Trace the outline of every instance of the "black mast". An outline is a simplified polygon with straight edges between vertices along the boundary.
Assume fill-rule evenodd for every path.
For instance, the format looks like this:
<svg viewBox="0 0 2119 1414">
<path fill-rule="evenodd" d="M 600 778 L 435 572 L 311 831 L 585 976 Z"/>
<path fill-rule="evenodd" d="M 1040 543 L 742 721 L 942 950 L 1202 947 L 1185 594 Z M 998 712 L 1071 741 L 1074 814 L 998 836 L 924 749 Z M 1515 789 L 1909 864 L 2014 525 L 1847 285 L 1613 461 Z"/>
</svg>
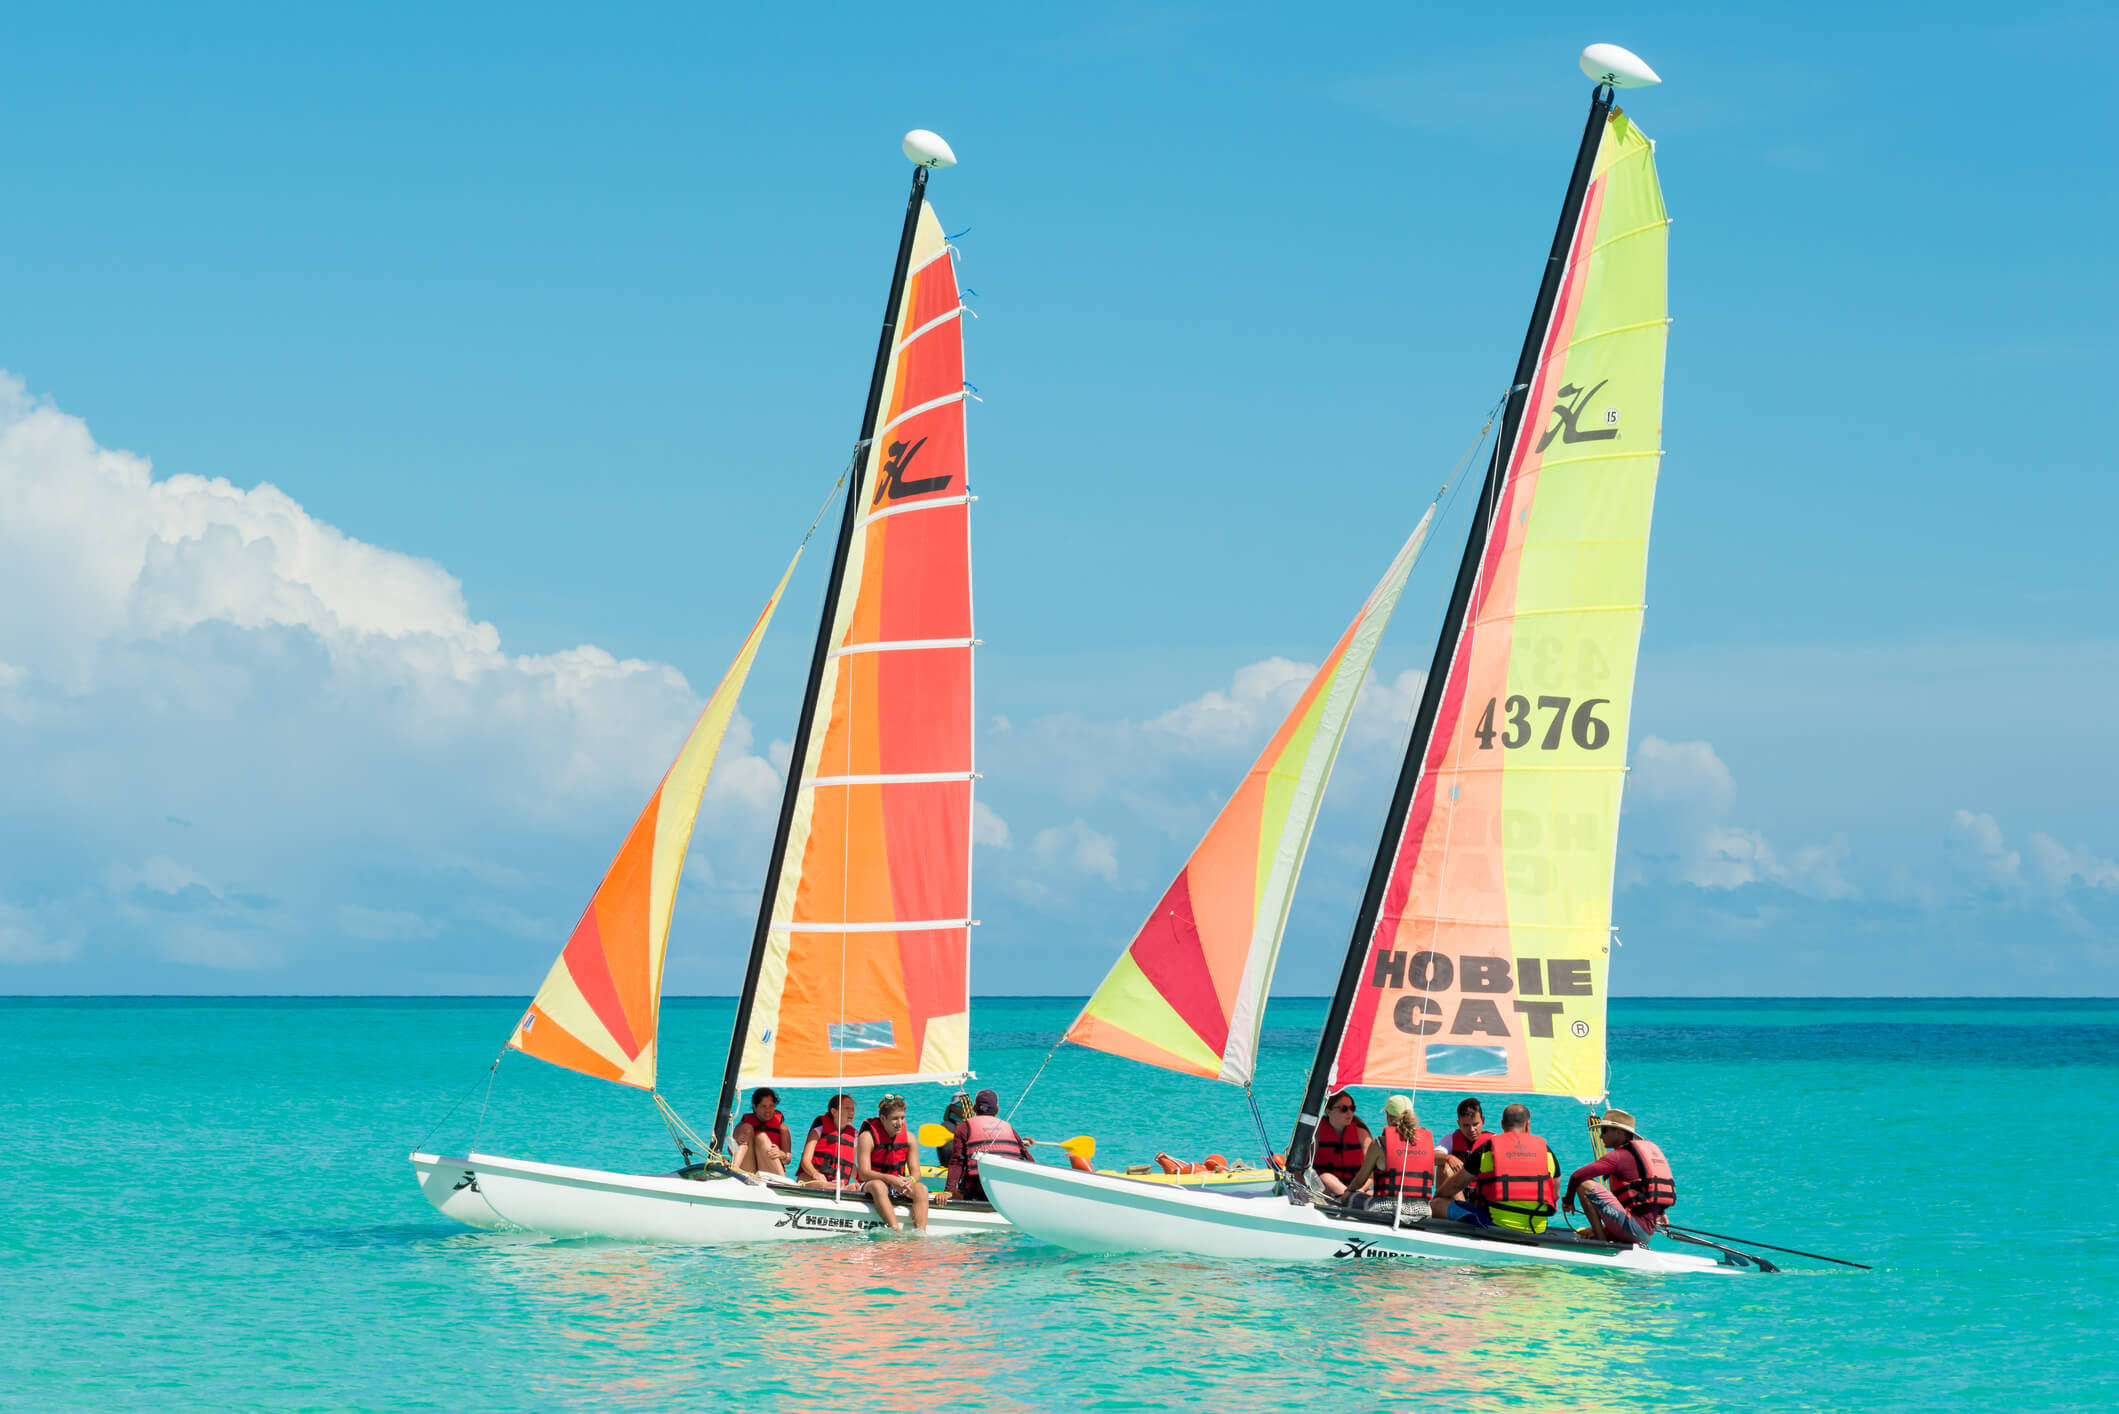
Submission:
<svg viewBox="0 0 2119 1414">
<path fill-rule="evenodd" d="M 714 1148 L 723 1149 L 730 1131 L 744 1042 L 753 1012 L 754 995 L 766 952 L 785 851 L 801 789 L 802 774 L 840 596 L 840 582 L 859 515 L 868 460 L 889 368 L 908 267 L 930 168 L 918 164 L 912 180 L 868 397 L 846 489 L 846 498 L 807 683 L 792 748 L 785 790 L 765 880 L 754 936 L 736 1013 L 714 1125 Z"/>
<path fill-rule="evenodd" d="M 1466 546 L 1423 691 L 1407 749 L 1304 1094 L 1294 1135 L 1287 1151 L 1289 1173 L 1300 1176 L 1310 1165 L 1313 1141 L 1334 1056 L 1366 966 L 1383 897 L 1424 763 L 1491 527 L 1492 519 L 1512 458 L 1604 129 L 1615 95 L 1610 85 L 1597 85 L 1532 316 L 1503 415 L 1502 429 L 1476 507 Z"/>
</svg>

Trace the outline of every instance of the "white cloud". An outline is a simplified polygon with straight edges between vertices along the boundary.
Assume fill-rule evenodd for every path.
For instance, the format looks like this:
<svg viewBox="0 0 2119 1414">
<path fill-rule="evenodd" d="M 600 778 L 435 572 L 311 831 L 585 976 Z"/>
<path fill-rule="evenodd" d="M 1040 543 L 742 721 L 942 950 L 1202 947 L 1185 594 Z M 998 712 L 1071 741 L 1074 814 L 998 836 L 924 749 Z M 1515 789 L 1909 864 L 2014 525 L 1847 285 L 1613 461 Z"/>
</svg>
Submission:
<svg viewBox="0 0 2119 1414">
<path fill-rule="evenodd" d="M 1951 817 L 1950 846 L 1952 854 L 1972 865 L 1973 869 L 1988 882 L 2008 888 L 2016 888 L 2022 881 L 2020 852 L 2007 849 L 1999 825 L 1992 815 L 1960 809 Z"/>
<path fill-rule="evenodd" d="M 126 928 L 53 928 L 50 909 L 10 907 L 0 958 L 44 961 L 78 947 L 106 985 L 126 985 L 114 952 L 131 950 L 213 968 L 269 968 L 332 945 L 295 921 L 329 917 L 358 939 L 431 936 L 439 924 L 360 900 L 380 874 L 430 878 L 474 848 L 488 859 L 436 913 L 477 917 L 475 893 L 511 876 L 549 883 L 533 862 L 565 844 L 571 893 L 582 897 L 702 707 L 682 672 L 585 645 L 552 654 L 508 655 L 494 626 L 471 616 L 460 583 L 437 564 L 347 537 L 270 484 L 246 488 L 190 475 L 157 479 L 147 459 L 97 445 L 87 426 L 0 373 L 0 603 L 0 773 L 9 783 L 0 823 L 29 844 L 0 861 L 0 900 L 49 895 L 55 871 L 104 885 L 95 906 Z M 780 778 L 740 715 L 730 724 L 696 838 L 753 855 L 780 793 Z M 180 827 L 182 864 L 165 852 Z M 529 983 L 548 958 L 523 963 Z"/>
<path fill-rule="evenodd" d="M 1993 815 L 1959 808 L 1951 818 L 1949 843 L 1953 855 L 1986 883 L 2014 893 L 2057 899 L 2074 886 L 2119 892 L 2119 863 L 2094 853 L 2086 846 L 2066 846 L 2045 832 L 2031 832 L 2022 851 L 2008 847 L 2001 827 Z"/>
<path fill-rule="evenodd" d="M 972 832 L 974 844 L 1002 849 L 1011 848 L 1012 836 L 1009 826 L 1002 817 L 983 801 L 974 801 Z"/>
<path fill-rule="evenodd" d="M 28 910 L 0 902 L 0 965 L 29 965 L 66 962 L 78 952 L 78 939 L 50 937 L 42 921 Z"/>
<path fill-rule="evenodd" d="M 1115 839 L 1095 829 L 1078 818 L 1068 826 L 1040 830 L 1033 841 L 1033 852 L 1041 861 L 1063 864 L 1082 874 L 1101 878 L 1108 882 L 1116 882 L 1118 869 Z"/>
<path fill-rule="evenodd" d="M 1162 714 L 1146 724 L 1151 731 L 1169 734 L 1195 747 L 1216 751 L 1258 748 L 1273 726 L 1283 719 L 1317 669 L 1315 665 L 1274 657 L 1237 669 L 1228 690 L 1212 690 Z"/>
<path fill-rule="evenodd" d="M 1804 846 L 1784 860 L 1760 831 L 1728 822 L 1736 794 L 1734 777 L 1709 742 L 1672 742 L 1648 735 L 1635 750 L 1626 790 L 1626 825 L 1621 838 L 1627 858 L 1621 882 L 1639 883 L 1665 877 L 1703 888 L 1729 890 L 1766 881 L 1819 899 L 1844 899 L 1857 893 L 1840 868 L 1852 851 L 1844 835 L 1823 844 Z"/>
</svg>

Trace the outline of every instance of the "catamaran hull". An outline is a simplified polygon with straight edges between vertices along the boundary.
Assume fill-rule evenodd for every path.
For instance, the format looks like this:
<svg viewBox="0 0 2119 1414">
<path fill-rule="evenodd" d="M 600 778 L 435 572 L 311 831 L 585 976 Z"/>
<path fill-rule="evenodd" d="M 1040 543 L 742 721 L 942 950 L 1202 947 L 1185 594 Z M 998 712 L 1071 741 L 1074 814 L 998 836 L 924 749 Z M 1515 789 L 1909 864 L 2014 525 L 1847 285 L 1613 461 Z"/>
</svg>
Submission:
<svg viewBox="0 0 2119 1414">
<path fill-rule="evenodd" d="M 891 1234 L 867 1200 L 757 1186 L 735 1178 L 686 1179 L 670 1175 L 623 1174 L 477 1154 L 457 1158 L 416 1152 L 410 1157 L 423 1194 L 440 1213 L 475 1229 L 537 1233 L 557 1239 L 600 1238 L 631 1242 L 695 1245 L 818 1240 Z M 1008 1223 L 997 1211 L 931 1206 L 927 1236 L 956 1236 L 1008 1230 Z M 910 1216 L 900 1209 L 900 1220 L 910 1234 Z"/>
<path fill-rule="evenodd" d="M 1731 1272 L 1738 1269 L 1708 1257 L 1647 1248 L 1513 1242 L 1327 1217 L 1314 1207 L 1296 1206 L 1279 1197 L 1245 1198 L 1195 1191 L 1158 1189 L 1080 1172 L 1026 1164 L 989 1155 L 981 1159 L 983 1183 L 995 1206 L 1021 1231 L 1057 1246 L 1087 1253 L 1169 1252 L 1201 1257 L 1287 1261 L 1420 1260 L 1463 1265 L 1537 1265 L 1667 1274 Z"/>
</svg>

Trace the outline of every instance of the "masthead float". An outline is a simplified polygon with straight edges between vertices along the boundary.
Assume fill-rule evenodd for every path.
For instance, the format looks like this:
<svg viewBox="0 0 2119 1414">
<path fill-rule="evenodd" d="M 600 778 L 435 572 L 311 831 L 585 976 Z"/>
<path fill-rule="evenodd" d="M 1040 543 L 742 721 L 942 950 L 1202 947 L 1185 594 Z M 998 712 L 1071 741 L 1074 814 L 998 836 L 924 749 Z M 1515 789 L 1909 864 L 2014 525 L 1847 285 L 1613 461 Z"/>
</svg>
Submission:
<svg viewBox="0 0 2119 1414">
<path fill-rule="evenodd" d="M 1587 1241 L 1565 1230 L 1535 1236 L 1322 1204 L 1306 1180 L 1325 1093 L 1352 1085 L 1499 1090 L 1588 1097 L 1603 1095 L 1605 989 L 1617 823 L 1644 593 L 1646 542 L 1659 459 L 1666 317 L 1667 224 L 1650 141 L 1614 105 L 1614 89 L 1658 82 L 1648 65 L 1615 45 L 1591 45 L 1580 63 L 1597 84 L 1434 654 L 1288 1149 L 1289 1179 L 1281 1195 L 1251 1198 L 1131 1191 L 1105 1177 L 984 1159 L 986 1191 L 1020 1229 L 1082 1251 L 1157 1251 L 1274 1259 L 1391 1258 L 1672 1272 L 1734 1271 L 1748 1259 Z"/>
</svg>

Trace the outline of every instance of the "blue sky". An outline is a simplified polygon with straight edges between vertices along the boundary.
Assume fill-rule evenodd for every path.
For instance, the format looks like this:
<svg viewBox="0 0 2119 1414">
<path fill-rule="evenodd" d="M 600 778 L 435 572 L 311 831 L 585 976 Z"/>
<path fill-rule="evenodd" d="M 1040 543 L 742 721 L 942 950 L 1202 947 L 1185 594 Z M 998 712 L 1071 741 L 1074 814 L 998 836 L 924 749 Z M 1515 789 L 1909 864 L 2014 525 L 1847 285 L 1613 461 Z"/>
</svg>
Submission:
<svg viewBox="0 0 2119 1414">
<path fill-rule="evenodd" d="M 899 10 L 597 15 L 520 5 L 486 10 L 372 7 L 357 15 L 79 7 L 18 18 L 0 62 L 12 195 L 0 246 L 0 668 L 0 991 L 529 991 L 831 481 L 855 432 L 906 172 L 897 135 L 932 126 L 963 159 L 932 191 L 981 318 L 970 330 L 984 799 L 996 817 L 978 859 L 980 989 L 1067 992 L 1093 984 L 1270 728 L 1292 680 L 1339 632 L 1511 370 L 1587 94 L 1573 55 L 1596 38 L 1637 48 L 1668 80 L 1628 104 L 1654 137 L 1674 219 L 1667 424 L 1618 905 L 1622 992 L 2113 992 L 2119 989 L 2119 752 L 2107 727 L 2119 676 L 2107 445 L 2114 121 L 2102 66 L 2119 24 L 2096 7 L 1606 7 L 1517 6 L 1505 21 L 1440 9 L 1076 8 L 1065 18 L 941 10 L 916 42 Z M 822 576 L 809 562 L 754 673 L 739 739 L 705 813 L 671 956 L 672 989 L 726 991 L 737 974 Z M 1462 523 L 1416 573 L 1319 831 L 1281 974 L 1284 990 L 1318 991 L 1335 966 Z"/>
</svg>

